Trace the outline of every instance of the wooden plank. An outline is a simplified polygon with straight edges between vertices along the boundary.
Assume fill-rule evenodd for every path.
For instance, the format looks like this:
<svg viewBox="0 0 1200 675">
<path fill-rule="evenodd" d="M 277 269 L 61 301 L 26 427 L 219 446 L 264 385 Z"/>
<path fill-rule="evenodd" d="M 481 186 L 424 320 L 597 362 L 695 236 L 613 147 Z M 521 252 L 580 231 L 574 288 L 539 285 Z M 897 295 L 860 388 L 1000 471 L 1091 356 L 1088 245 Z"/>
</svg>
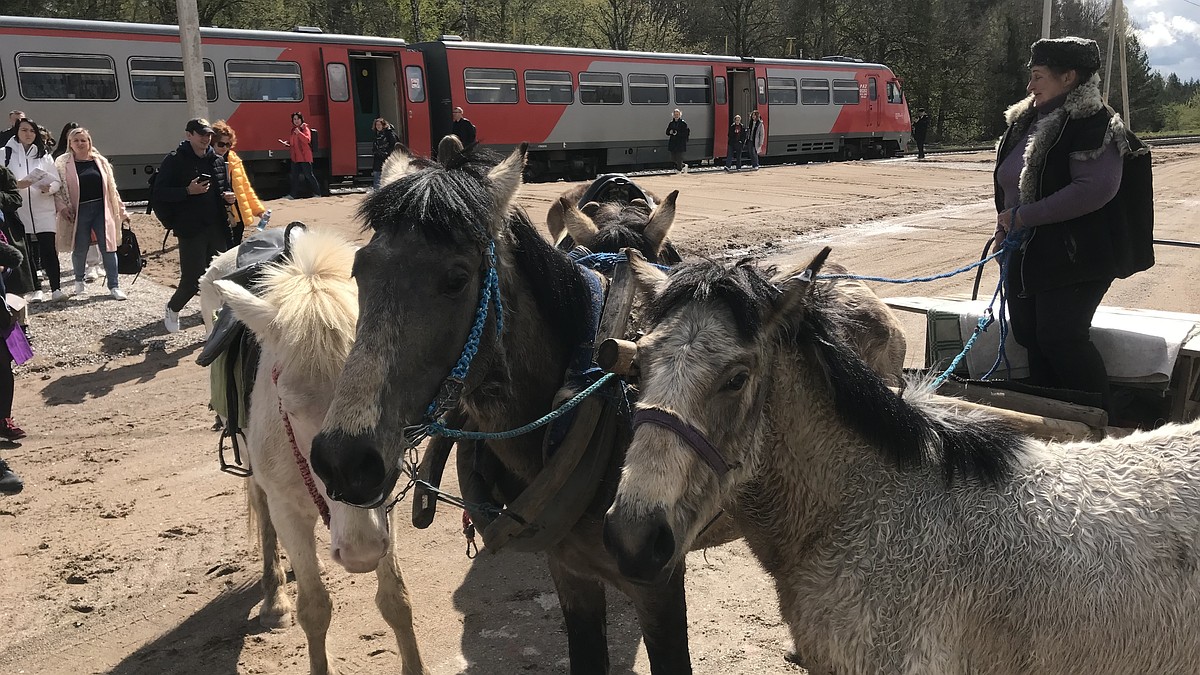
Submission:
<svg viewBox="0 0 1200 675">
<path fill-rule="evenodd" d="M 1044 440 L 1067 441 L 1099 440 L 1103 438 L 1105 433 L 1103 428 L 1093 428 L 1081 422 L 1059 419 L 1024 413 L 988 406 L 959 399 L 935 395 L 936 399 L 941 399 L 946 406 L 963 410 L 983 411 L 1007 422 L 1019 432 Z"/>
<path fill-rule="evenodd" d="M 1108 413 L 1103 409 L 1061 401 L 1031 394 L 983 386 L 974 386 L 953 381 L 947 381 L 938 389 L 938 393 L 976 403 L 1044 417 L 1081 422 L 1093 428 L 1102 428 L 1108 425 Z"/>
<path fill-rule="evenodd" d="M 627 263 L 619 263 L 614 269 L 595 342 L 597 353 L 602 342 L 609 338 L 624 338 L 626 326 L 632 311 L 636 290 L 636 284 L 632 271 Z"/>
</svg>

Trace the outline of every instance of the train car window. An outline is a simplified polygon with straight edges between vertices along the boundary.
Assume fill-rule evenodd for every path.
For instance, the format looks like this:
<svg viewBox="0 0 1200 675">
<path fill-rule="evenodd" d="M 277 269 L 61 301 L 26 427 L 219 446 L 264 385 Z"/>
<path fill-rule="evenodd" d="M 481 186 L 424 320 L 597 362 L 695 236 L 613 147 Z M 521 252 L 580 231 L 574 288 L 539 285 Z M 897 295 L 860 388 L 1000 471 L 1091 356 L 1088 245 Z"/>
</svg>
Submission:
<svg viewBox="0 0 1200 675">
<path fill-rule="evenodd" d="M 876 79 L 872 77 L 873 78 L 869 78 L 868 87 L 868 94 L 869 100 L 874 101 L 878 99 L 877 92 L 877 83 Z"/>
<path fill-rule="evenodd" d="M 615 73 L 581 72 L 579 76 L 579 88 L 580 102 L 584 104 L 621 104 L 625 101 L 621 74 Z"/>
<path fill-rule="evenodd" d="M 544 71 L 528 70 L 524 72 L 526 101 L 530 103 L 572 104 L 574 100 L 574 94 L 573 79 L 571 73 L 563 71 Z"/>
<path fill-rule="evenodd" d="M 677 105 L 700 104 L 706 105 L 711 103 L 710 97 L 711 93 L 710 81 L 708 76 L 698 76 L 674 75 L 675 101 Z M 720 78 L 722 86 L 725 82 Z"/>
<path fill-rule="evenodd" d="M 16 58 L 18 84 L 21 95 L 25 100 L 81 100 L 112 101 L 120 97 L 114 63 L 110 57 L 99 55 L 53 54 L 18 54 Z"/>
<path fill-rule="evenodd" d="M 421 103 L 425 101 L 425 89 L 422 69 L 418 66 L 409 65 L 405 67 L 406 86 L 408 94 L 409 101 L 413 103 Z"/>
<path fill-rule="evenodd" d="M 300 101 L 303 97 L 303 88 L 301 76 L 301 69 L 298 63 L 285 61 L 239 61 L 229 60 L 225 65 L 229 98 L 234 101 Z"/>
<path fill-rule="evenodd" d="M 899 82 L 889 81 L 887 84 L 887 91 L 888 103 L 903 103 L 903 97 Z"/>
<path fill-rule="evenodd" d="M 798 92 L 797 81 L 793 78 L 768 78 L 768 100 L 769 104 L 791 104 L 793 105 L 798 103 Z"/>
<path fill-rule="evenodd" d="M 723 105 L 727 104 L 726 81 L 724 77 L 715 77 L 715 100 L 717 105 Z"/>
<path fill-rule="evenodd" d="M 763 105 L 767 104 L 767 90 L 766 83 L 764 78 L 757 78 L 756 82 L 757 98 L 758 105 Z"/>
<path fill-rule="evenodd" d="M 833 80 L 833 103 L 839 105 L 857 105 L 860 101 L 860 94 L 858 82 L 855 80 Z"/>
<path fill-rule="evenodd" d="M 824 105 L 830 103 L 830 98 L 829 81 L 824 79 L 807 79 L 801 79 L 801 103 L 805 105 Z"/>
<path fill-rule="evenodd" d="M 4 99 L 6 94 L 3 73 L 4 72 L 0 71 L 0 100 Z"/>
<path fill-rule="evenodd" d="M 341 102 L 348 101 L 350 97 L 350 87 L 347 67 L 344 63 L 333 62 L 326 65 L 328 85 L 328 90 L 330 99 L 336 102 Z"/>
<path fill-rule="evenodd" d="M 464 80 L 467 102 L 484 104 L 493 103 L 518 103 L 516 74 L 514 70 L 506 69 L 465 68 L 464 73 Z"/>
<path fill-rule="evenodd" d="M 630 104 L 669 104 L 670 100 L 668 79 L 666 75 L 640 74 L 628 74 Z"/>
<path fill-rule="evenodd" d="M 128 61 L 129 74 L 132 94 L 135 100 L 146 102 L 186 102 L 186 89 L 184 79 L 182 59 L 167 57 L 130 57 Z M 213 63 L 205 58 L 203 67 L 207 102 L 217 101 L 217 85 Z"/>
</svg>

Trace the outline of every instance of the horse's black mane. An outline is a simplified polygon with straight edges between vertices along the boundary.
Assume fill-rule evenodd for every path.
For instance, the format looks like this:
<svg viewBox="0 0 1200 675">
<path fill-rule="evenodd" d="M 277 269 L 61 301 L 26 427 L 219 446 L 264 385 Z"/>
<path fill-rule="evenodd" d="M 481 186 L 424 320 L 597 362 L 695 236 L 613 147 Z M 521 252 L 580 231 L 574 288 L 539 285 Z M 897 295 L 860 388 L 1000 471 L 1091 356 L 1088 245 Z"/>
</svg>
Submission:
<svg viewBox="0 0 1200 675">
<path fill-rule="evenodd" d="M 651 262 L 672 265 L 682 262 L 679 254 L 670 242 L 666 242 L 661 251 L 655 250 L 645 232 L 645 228 L 651 214 L 649 207 L 636 204 L 617 203 L 603 203 L 592 218 L 598 229 L 598 233 L 589 245 L 589 249 L 595 252 L 606 252 L 617 253 L 626 248 L 633 248 L 639 251 Z"/>
<path fill-rule="evenodd" d="M 488 151 L 473 148 L 454 155 L 444 164 L 425 158 L 414 157 L 410 159 L 413 170 L 368 196 L 359 207 L 358 215 L 364 222 L 364 230 L 397 232 L 406 229 L 415 229 L 432 242 L 450 245 L 474 244 L 482 247 L 487 242 L 487 225 L 494 208 L 494 200 L 487 187 L 486 176 L 499 159 Z M 462 223 L 472 223 L 475 227 L 463 228 Z"/>
<path fill-rule="evenodd" d="M 892 461 L 904 468 L 939 464 L 948 482 L 958 478 L 996 484 L 1009 477 L 1018 460 L 1023 444 L 1019 435 L 999 422 L 983 424 L 955 424 L 927 414 L 890 390 L 882 379 L 868 367 L 860 356 L 846 343 L 843 324 L 848 320 L 831 286 L 820 284 L 811 289 L 809 302 L 788 328 L 786 339 L 796 350 L 813 355 L 812 363 L 823 370 L 839 418 Z M 651 304 L 650 315 L 654 323 L 687 302 L 719 302 L 731 310 L 740 335 L 747 340 L 756 337 L 780 292 L 767 280 L 774 270 L 761 270 L 745 259 L 730 268 L 711 261 L 694 262 L 674 269 L 667 289 Z"/>
<path fill-rule="evenodd" d="M 412 158 L 412 171 L 378 190 L 364 200 L 357 214 L 365 221 L 365 229 L 396 232 L 412 228 L 435 244 L 459 247 L 472 246 L 482 249 L 488 241 L 488 225 L 495 208 L 494 199 L 487 187 L 487 174 L 501 158 L 488 151 L 473 147 L 451 157 L 445 164 L 424 158 Z M 526 279 L 539 307 L 547 317 L 549 328 L 569 347 L 588 339 L 590 293 L 578 267 L 563 253 L 557 250 L 537 233 L 524 209 L 513 209 L 508 226 L 513 239 L 514 262 Z"/>
</svg>

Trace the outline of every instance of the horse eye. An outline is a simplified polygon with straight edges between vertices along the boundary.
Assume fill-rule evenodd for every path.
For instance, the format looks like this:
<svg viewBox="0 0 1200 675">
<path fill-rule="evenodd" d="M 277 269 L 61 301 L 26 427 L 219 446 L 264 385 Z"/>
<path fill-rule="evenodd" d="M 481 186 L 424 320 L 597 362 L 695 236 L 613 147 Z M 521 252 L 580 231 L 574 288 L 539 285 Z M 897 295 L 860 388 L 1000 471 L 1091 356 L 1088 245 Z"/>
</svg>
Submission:
<svg viewBox="0 0 1200 675">
<path fill-rule="evenodd" d="M 459 271 L 448 274 L 443 283 L 443 291 L 448 294 L 455 294 L 463 290 L 469 281 L 469 276 L 466 272 Z"/>
<path fill-rule="evenodd" d="M 722 386 L 721 391 L 736 392 L 744 388 L 749 378 L 748 373 L 744 372 L 740 372 L 729 380 Z"/>
</svg>

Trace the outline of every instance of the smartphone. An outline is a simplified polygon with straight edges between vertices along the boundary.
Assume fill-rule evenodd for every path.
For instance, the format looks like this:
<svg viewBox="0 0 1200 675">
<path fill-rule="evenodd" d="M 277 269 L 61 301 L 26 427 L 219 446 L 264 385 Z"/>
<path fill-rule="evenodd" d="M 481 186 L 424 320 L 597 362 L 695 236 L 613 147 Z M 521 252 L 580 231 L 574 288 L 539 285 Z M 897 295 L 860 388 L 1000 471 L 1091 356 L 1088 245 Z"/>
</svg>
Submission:
<svg viewBox="0 0 1200 675">
<path fill-rule="evenodd" d="M 201 182 L 207 183 L 211 181 L 212 177 L 210 174 L 204 173 L 200 173 L 196 178 Z"/>
</svg>

